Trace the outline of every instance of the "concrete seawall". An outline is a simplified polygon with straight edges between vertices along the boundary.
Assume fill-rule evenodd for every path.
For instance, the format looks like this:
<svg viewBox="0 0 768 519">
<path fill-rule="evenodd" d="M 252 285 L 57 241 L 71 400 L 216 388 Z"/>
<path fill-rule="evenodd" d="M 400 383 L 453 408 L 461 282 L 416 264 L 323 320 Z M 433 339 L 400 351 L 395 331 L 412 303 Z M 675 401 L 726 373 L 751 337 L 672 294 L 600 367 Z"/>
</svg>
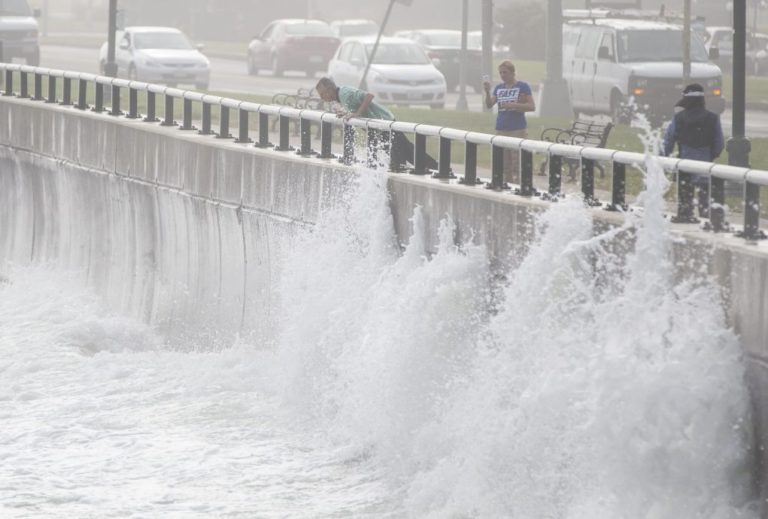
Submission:
<svg viewBox="0 0 768 519">
<path fill-rule="evenodd" d="M 312 224 L 323 207 L 332 205 L 349 185 L 354 172 L 334 161 L 302 158 L 292 153 L 267 150 L 148 123 L 15 98 L 1 98 L 0 103 L 0 264 L 50 263 L 78 271 L 116 311 L 138 317 L 184 341 L 216 324 L 227 341 L 235 334 L 268 333 L 271 316 L 266 295 L 278 270 L 281 251 L 293 238 L 297 228 Z M 768 435 L 768 243 L 748 244 L 734 236 L 706 234 L 693 225 L 676 225 L 676 253 L 681 274 L 696 271 L 709 273 L 721 286 L 728 318 L 741 338 L 747 355 L 748 376 L 755 404 L 755 421 L 762 444 Z M 422 205 L 431 237 L 441 217 L 449 214 L 458 226 L 458 239 L 474 238 L 486 244 L 494 262 L 506 262 L 510 252 L 524 250 L 531 238 L 532 213 L 545 209 L 549 203 L 407 175 L 391 175 L 389 183 L 396 231 L 403 241 L 410 233 L 409 221 L 415 204 Z M 607 225 L 619 224 L 622 215 L 594 209 L 595 220 Z"/>
</svg>

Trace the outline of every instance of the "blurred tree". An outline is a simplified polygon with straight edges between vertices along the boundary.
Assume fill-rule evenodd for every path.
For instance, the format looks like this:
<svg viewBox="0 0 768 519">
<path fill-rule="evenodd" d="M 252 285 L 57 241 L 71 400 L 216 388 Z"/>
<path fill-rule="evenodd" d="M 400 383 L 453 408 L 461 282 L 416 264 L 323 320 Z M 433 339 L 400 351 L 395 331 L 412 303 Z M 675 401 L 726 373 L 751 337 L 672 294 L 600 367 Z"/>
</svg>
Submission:
<svg viewBox="0 0 768 519">
<path fill-rule="evenodd" d="M 522 59 L 532 59 L 541 60 L 545 58 L 546 19 L 545 2 L 534 0 L 514 0 L 497 10 L 495 21 L 503 26 L 499 33 L 497 43 L 510 46 L 511 57 Z"/>
</svg>

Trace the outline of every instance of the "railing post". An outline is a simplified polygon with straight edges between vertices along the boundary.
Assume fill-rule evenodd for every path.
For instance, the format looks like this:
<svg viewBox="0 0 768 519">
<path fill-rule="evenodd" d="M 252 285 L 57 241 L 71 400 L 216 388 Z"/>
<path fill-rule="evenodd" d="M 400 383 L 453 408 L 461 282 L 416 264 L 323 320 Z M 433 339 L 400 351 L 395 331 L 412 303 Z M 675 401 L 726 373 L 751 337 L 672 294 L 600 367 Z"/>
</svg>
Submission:
<svg viewBox="0 0 768 519">
<path fill-rule="evenodd" d="M 760 185 L 745 181 L 744 194 L 744 230 L 738 236 L 751 241 L 765 238 L 765 234 L 759 229 L 760 205 Z"/>
<path fill-rule="evenodd" d="M 520 187 L 515 193 L 521 196 L 528 197 L 535 195 L 536 191 L 533 185 L 533 152 L 522 149 L 520 151 L 520 161 L 521 165 L 520 180 L 521 180 Z"/>
<path fill-rule="evenodd" d="M 709 211 L 711 230 L 714 232 L 722 232 L 727 230 L 727 225 L 725 221 L 725 179 L 710 176 L 710 198 Z"/>
<path fill-rule="evenodd" d="M 625 195 L 626 173 L 626 165 L 615 161 L 612 161 L 612 195 L 611 204 L 605 209 L 611 211 L 626 210 Z"/>
<path fill-rule="evenodd" d="M 98 112 L 102 112 L 104 108 L 104 103 L 103 84 L 96 81 L 95 86 L 95 105 L 92 111 Z"/>
<path fill-rule="evenodd" d="M 42 74 L 35 71 L 34 76 L 34 94 L 33 99 L 38 101 L 43 100 L 42 87 Z"/>
<path fill-rule="evenodd" d="M 55 76 L 49 76 L 48 79 L 49 80 L 48 87 L 48 97 L 45 103 L 57 103 L 56 90 L 56 85 L 57 81 Z"/>
<path fill-rule="evenodd" d="M 113 84 L 111 87 L 111 92 L 112 98 L 111 102 L 112 108 L 109 114 L 115 116 L 119 116 L 123 115 L 121 108 L 121 101 L 120 96 L 121 94 L 119 86 Z"/>
<path fill-rule="evenodd" d="M 177 124 L 174 120 L 174 97 L 165 93 L 165 103 L 164 110 L 165 114 L 163 122 L 162 121 L 161 126 L 174 126 Z"/>
<path fill-rule="evenodd" d="M 234 142 L 241 143 L 248 143 L 252 142 L 249 136 L 249 112 L 243 108 L 239 108 L 239 118 L 238 133 L 238 137 Z"/>
<path fill-rule="evenodd" d="M 184 98 L 183 101 L 183 111 L 182 124 L 180 127 L 181 130 L 193 130 L 195 129 L 192 123 L 192 115 L 193 109 L 192 104 L 192 100 Z"/>
<path fill-rule="evenodd" d="M 562 178 L 562 157 L 555 154 L 550 154 L 548 162 L 548 193 L 550 197 L 556 198 L 561 194 Z"/>
<path fill-rule="evenodd" d="M 269 140 L 269 114 L 264 112 L 259 112 L 259 138 L 256 147 L 263 148 L 273 147 L 273 144 Z"/>
<path fill-rule="evenodd" d="M 477 173 L 477 144 L 471 142 L 465 141 L 465 151 L 464 176 L 459 181 L 459 183 L 472 186 L 478 184 Z"/>
<path fill-rule="evenodd" d="M 65 106 L 68 106 L 72 104 L 72 82 L 71 78 L 65 77 L 63 79 L 63 98 L 61 104 Z"/>
<path fill-rule="evenodd" d="M 215 137 L 221 139 L 226 139 L 231 137 L 229 130 L 229 107 L 220 104 L 220 123 L 219 134 Z"/>
<path fill-rule="evenodd" d="M 451 171 L 450 162 L 451 164 L 451 140 L 441 136 L 439 142 L 438 173 L 433 174 L 433 178 L 440 179 L 448 179 L 455 178 L 455 176 Z"/>
<path fill-rule="evenodd" d="M 370 128 L 366 128 L 366 136 L 367 140 L 366 151 L 366 157 L 367 167 L 374 169 L 376 168 L 377 161 L 378 155 L 378 136 L 375 129 Z"/>
<path fill-rule="evenodd" d="M 19 98 L 29 98 L 28 87 L 28 75 L 25 71 L 20 71 L 20 91 Z"/>
<path fill-rule="evenodd" d="M 84 79 L 79 79 L 78 84 L 78 103 L 76 107 L 81 110 L 85 110 L 88 108 L 87 101 L 87 88 L 88 82 Z"/>
<path fill-rule="evenodd" d="M 156 93 L 148 90 L 146 91 L 147 97 L 147 114 L 143 120 L 146 122 L 157 122 L 158 120 L 156 116 Z"/>
<path fill-rule="evenodd" d="M 414 140 L 414 167 L 411 173 L 417 175 L 424 175 L 428 173 L 426 166 L 426 135 L 415 133 Z"/>
<path fill-rule="evenodd" d="M 311 147 L 311 121 L 300 116 L 300 148 L 296 153 L 303 156 L 313 155 L 315 153 Z"/>
<path fill-rule="evenodd" d="M 355 132 L 354 127 L 345 122 L 343 128 L 343 153 L 340 162 L 347 165 L 351 165 L 354 161 L 354 150 Z"/>
<path fill-rule="evenodd" d="M 132 87 L 129 87 L 129 112 L 127 118 L 131 119 L 135 119 L 139 117 L 138 108 L 138 90 Z"/>
<path fill-rule="evenodd" d="M 321 123 L 321 142 L 320 153 L 319 158 L 325 158 L 323 159 L 333 158 L 334 156 L 332 152 L 332 142 L 333 124 L 329 122 L 323 121 Z"/>
<path fill-rule="evenodd" d="M 595 187 L 594 182 L 594 178 L 595 160 L 582 158 L 581 161 L 581 177 L 582 191 L 586 205 L 594 205 L 597 201 L 594 194 Z"/>
<path fill-rule="evenodd" d="M 211 129 L 211 104 L 207 102 L 203 101 L 202 104 L 202 129 L 198 132 L 202 135 L 210 135 L 214 132 Z"/>
<path fill-rule="evenodd" d="M 389 171 L 394 172 L 404 172 L 409 171 L 407 167 L 407 160 L 402 153 L 395 153 L 395 143 L 407 137 L 401 132 L 390 130 L 390 158 Z M 414 160 L 413 156 L 410 160 Z"/>
<path fill-rule="evenodd" d="M 280 151 L 288 151 L 292 150 L 290 143 L 290 119 L 286 116 L 281 114 L 279 117 L 279 143 L 275 150 Z"/>
<path fill-rule="evenodd" d="M 693 174 L 682 171 L 677 171 L 678 185 L 677 208 L 677 215 L 670 220 L 675 223 L 696 223 L 700 221 L 694 214 L 694 203 L 695 187 L 693 181 Z"/>
<path fill-rule="evenodd" d="M 502 147 L 492 144 L 491 181 L 487 186 L 489 189 L 500 190 L 504 189 L 506 186 L 503 178 L 504 168 L 504 150 Z"/>
<path fill-rule="evenodd" d="M 5 70 L 5 89 L 4 96 L 13 96 L 13 70 Z"/>
</svg>

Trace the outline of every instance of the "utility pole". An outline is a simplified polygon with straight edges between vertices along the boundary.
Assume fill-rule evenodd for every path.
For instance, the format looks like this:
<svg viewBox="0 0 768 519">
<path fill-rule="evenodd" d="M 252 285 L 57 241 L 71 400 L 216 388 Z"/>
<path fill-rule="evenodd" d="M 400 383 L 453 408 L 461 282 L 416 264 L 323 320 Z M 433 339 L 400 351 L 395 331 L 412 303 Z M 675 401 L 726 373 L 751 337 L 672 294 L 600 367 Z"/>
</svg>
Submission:
<svg viewBox="0 0 768 519">
<path fill-rule="evenodd" d="M 750 142 L 745 136 L 745 107 L 746 85 L 745 79 L 746 65 L 745 61 L 746 39 L 746 0 L 733 0 L 733 20 L 734 26 L 733 49 L 732 138 L 727 142 L 728 161 L 730 165 L 745 167 L 749 167 L 749 154 L 751 150 Z"/>
<path fill-rule="evenodd" d="M 462 5 L 462 25 L 461 48 L 459 72 L 459 97 L 456 106 L 456 110 L 464 111 L 468 111 L 468 105 L 466 97 L 466 87 L 467 80 L 466 76 L 468 67 L 467 58 L 468 19 L 468 0 L 463 0 Z"/>
<path fill-rule="evenodd" d="M 691 67 L 691 0 L 684 0 L 683 44 L 683 80 L 684 84 L 690 83 Z"/>
<path fill-rule="evenodd" d="M 482 0 L 482 66 L 483 74 L 489 76 L 493 82 L 494 75 L 493 64 L 493 0 Z M 490 111 L 491 109 L 486 107 L 485 103 L 483 103 L 483 111 Z"/>
<path fill-rule="evenodd" d="M 108 29 L 108 49 L 107 60 L 104 71 L 105 75 L 112 77 L 117 77 L 117 65 L 115 61 L 116 30 L 117 16 L 117 0 L 109 0 Z"/>
<path fill-rule="evenodd" d="M 562 0 L 549 0 L 547 15 L 546 54 L 546 78 L 542 83 L 540 97 L 540 116 L 557 117 L 571 118 L 572 110 L 567 83 L 563 77 L 563 70 L 562 63 L 563 59 L 562 52 L 563 42 L 562 37 L 563 25 L 562 8 Z"/>
</svg>

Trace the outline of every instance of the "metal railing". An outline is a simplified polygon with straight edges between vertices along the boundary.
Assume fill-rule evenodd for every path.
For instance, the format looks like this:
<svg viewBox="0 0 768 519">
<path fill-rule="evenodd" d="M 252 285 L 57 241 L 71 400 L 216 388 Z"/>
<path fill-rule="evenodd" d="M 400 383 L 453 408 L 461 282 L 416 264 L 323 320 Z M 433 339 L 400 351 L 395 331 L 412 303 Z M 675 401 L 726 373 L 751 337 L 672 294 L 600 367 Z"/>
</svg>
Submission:
<svg viewBox="0 0 768 519">
<path fill-rule="evenodd" d="M 15 64 L 0 64 L 0 71 L 5 75 L 3 96 L 12 96 L 71 106 L 75 108 L 135 119 L 140 117 L 138 99 L 140 91 L 147 97 L 144 121 L 187 130 L 198 130 L 193 124 L 194 103 L 201 106 L 201 126 L 199 133 L 246 144 L 327 159 L 336 158 L 332 151 L 333 127 L 342 126 L 344 137 L 340 161 L 349 165 L 359 159 L 375 161 L 376 146 L 366 146 L 366 157 L 357 157 L 353 143 L 356 129 L 365 130 L 369 143 L 380 141 L 382 136 L 397 132 L 414 135 L 414 153 L 410 173 L 418 175 L 432 174 L 433 178 L 443 180 L 454 178 L 451 169 L 451 146 L 457 142 L 464 146 L 464 175 L 458 182 L 470 187 L 482 183 L 477 176 L 478 145 L 491 148 L 491 178 L 484 186 L 494 190 L 511 189 L 504 181 L 503 171 L 504 149 L 520 150 L 520 185 L 512 191 L 522 197 L 540 196 L 554 201 L 562 195 L 562 158 L 581 160 L 581 190 L 587 203 L 612 211 L 626 209 L 626 167 L 645 163 L 645 154 L 508 137 L 415 123 L 356 118 L 344 121 L 332 113 L 248 102 L 153 84 L 88 74 Z M 766 237 L 760 228 L 760 188 L 768 184 L 768 171 L 682 159 L 660 157 L 659 161 L 664 170 L 678 175 L 677 215 L 672 220 L 682 223 L 696 223 L 693 178 L 695 174 L 709 177 L 711 188 L 710 223 L 704 227 L 717 232 L 729 231 L 725 218 L 725 180 L 744 185 L 744 226 L 737 235 L 751 241 Z M 595 198 L 594 168 L 597 162 L 612 163 L 610 202 L 603 204 Z M 548 182 L 546 193 L 537 192 L 533 182 L 533 157 L 535 153 L 548 155 Z M 426 169 L 427 138 L 439 139 L 438 169 L 434 173 Z M 300 126 L 298 151 L 291 145 L 289 127 L 291 120 L 298 121 Z M 274 146 L 269 139 L 269 117 L 278 118 L 279 142 Z M 311 124 L 320 125 L 320 152 L 312 149 Z M 258 117 L 258 134 L 255 142 L 250 138 L 249 117 Z M 237 136 L 230 135 L 230 113 L 238 117 Z M 212 129 L 212 106 L 219 109 L 218 132 Z M 175 99 L 182 100 L 181 124 L 176 123 Z M 156 112 L 157 95 L 165 100 L 162 120 Z M 91 107 L 86 101 L 89 88 L 93 89 L 94 103 Z M 123 112 L 123 92 L 128 94 L 127 112 Z M 403 164 L 390 164 L 392 171 L 401 171 Z M 73 81 L 78 85 L 77 99 L 73 99 Z M 47 95 L 43 91 L 43 77 L 48 79 Z M 109 107 L 105 103 L 105 89 L 109 90 Z M 15 77 L 20 87 L 15 91 Z M 29 78 L 33 80 L 31 92 Z"/>
</svg>

